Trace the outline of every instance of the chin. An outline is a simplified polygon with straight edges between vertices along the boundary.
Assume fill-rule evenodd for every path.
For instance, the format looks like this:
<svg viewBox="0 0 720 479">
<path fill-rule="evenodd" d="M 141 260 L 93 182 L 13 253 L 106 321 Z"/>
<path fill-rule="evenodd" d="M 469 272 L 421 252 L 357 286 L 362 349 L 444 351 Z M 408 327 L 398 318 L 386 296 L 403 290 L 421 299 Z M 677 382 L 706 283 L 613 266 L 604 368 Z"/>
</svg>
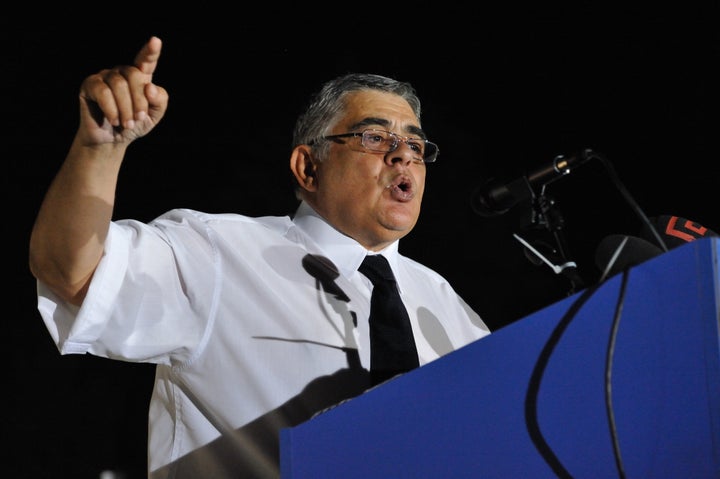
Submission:
<svg viewBox="0 0 720 479">
<path fill-rule="evenodd" d="M 401 238 L 408 234 L 415 227 L 415 222 L 406 222 L 390 222 L 382 225 L 387 232 L 388 241 L 393 241 Z"/>
</svg>

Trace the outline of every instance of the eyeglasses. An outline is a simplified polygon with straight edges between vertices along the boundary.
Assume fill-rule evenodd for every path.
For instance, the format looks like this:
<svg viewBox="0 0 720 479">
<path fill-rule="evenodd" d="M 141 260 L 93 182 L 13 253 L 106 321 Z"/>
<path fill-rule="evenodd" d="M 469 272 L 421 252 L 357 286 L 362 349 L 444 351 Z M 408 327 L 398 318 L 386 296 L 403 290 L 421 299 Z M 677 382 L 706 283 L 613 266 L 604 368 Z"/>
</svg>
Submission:
<svg viewBox="0 0 720 479">
<path fill-rule="evenodd" d="M 323 139 L 328 140 L 334 140 L 343 138 L 360 137 L 362 146 L 369 151 L 381 153 L 387 153 L 395 151 L 398 147 L 401 141 L 407 144 L 410 149 L 414 152 L 426 163 L 431 163 L 435 162 L 439 151 L 438 146 L 434 143 L 421 138 L 403 137 L 389 131 L 377 129 L 367 129 L 361 132 L 324 136 Z"/>
</svg>

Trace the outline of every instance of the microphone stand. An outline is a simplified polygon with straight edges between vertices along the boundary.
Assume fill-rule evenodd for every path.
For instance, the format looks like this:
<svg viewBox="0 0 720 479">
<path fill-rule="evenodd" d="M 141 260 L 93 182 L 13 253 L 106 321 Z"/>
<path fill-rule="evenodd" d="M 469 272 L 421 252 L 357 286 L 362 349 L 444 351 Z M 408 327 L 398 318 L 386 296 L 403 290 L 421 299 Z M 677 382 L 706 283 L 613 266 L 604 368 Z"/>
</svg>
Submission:
<svg viewBox="0 0 720 479">
<path fill-rule="evenodd" d="M 531 222 L 550 231 L 554 239 L 561 259 L 567 260 L 568 249 L 567 242 L 564 236 L 563 231 L 565 223 L 562 215 L 557 208 L 554 208 L 555 204 L 554 200 L 544 194 L 545 186 L 544 184 L 540 196 L 534 197 L 532 201 Z"/>
<path fill-rule="evenodd" d="M 512 235 L 525 246 L 527 250 L 549 266 L 557 274 L 563 274 L 570 282 L 570 288 L 568 296 L 585 287 L 585 283 L 578 272 L 576 263 L 568 259 L 568 244 L 564 234 L 565 221 L 562 215 L 555 205 L 555 201 L 544 193 L 549 182 L 542 185 L 539 196 L 527 185 L 531 192 L 531 208 L 530 221 L 531 227 L 538 229 L 544 229 L 550 232 L 554 240 L 555 246 L 552 251 L 544 255 L 529 243 L 516 234 Z"/>
</svg>

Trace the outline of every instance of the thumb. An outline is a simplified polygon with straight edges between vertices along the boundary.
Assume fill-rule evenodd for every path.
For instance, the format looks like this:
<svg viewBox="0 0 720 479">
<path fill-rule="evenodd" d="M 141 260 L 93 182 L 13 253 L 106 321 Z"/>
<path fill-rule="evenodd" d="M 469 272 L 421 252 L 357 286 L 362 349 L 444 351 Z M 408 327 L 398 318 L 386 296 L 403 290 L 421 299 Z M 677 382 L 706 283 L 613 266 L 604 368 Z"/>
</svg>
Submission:
<svg viewBox="0 0 720 479">
<path fill-rule="evenodd" d="M 168 94 L 165 89 L 152 83 L 148 83 L 145 87 L 145 94 L 148 101 L 148 114 L 155 125 L 164 115 L 167 108 L 168 100 Z"/>
</svg>

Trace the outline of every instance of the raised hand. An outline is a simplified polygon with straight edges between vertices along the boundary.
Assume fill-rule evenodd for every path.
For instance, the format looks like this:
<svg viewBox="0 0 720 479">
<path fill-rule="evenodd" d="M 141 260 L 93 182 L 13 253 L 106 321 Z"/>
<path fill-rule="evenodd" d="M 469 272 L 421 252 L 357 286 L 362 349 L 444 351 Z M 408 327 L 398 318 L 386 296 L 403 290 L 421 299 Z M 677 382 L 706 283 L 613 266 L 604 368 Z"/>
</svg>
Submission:
<svg viewBox="0 0 720 479">
<path fill-rule="evenodd" d="M 132 65 L 122 65 L 103 70 L 86 78 L 80 87 L 80 126 L 76 138 L 83 146 L 93 146 L 111 143 L 126 144 L 149 133 L 164 116 L 168 102 L 168 95 L 165 89 L 151 82 L 156 69 L 162 48 L 162 41 L 157 37 L 151 37 L 138 53 Z"/>
</svg>

